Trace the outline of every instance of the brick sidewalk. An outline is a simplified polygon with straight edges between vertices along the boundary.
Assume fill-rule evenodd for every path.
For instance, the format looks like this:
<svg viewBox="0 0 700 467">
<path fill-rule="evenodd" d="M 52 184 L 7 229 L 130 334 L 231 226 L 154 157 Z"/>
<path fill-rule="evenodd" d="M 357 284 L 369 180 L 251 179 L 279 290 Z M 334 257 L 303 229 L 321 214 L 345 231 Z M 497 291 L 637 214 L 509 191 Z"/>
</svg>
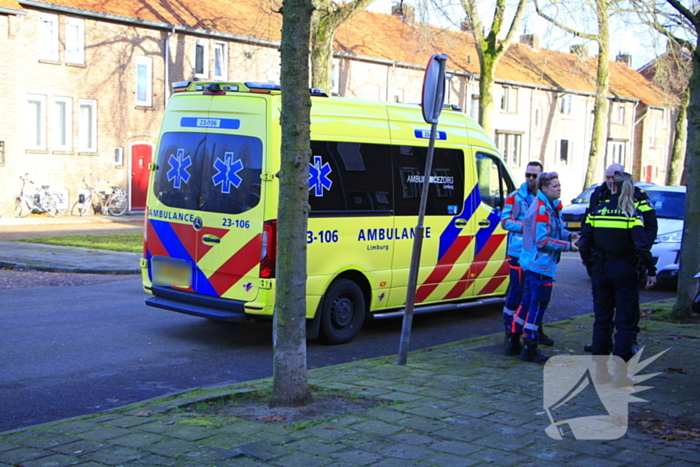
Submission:
<svg viewBox="0 0 700 467">
<path fill-rule="evenodd" d="M 195 467 L 214 466 L 414 466 L 529 465 L 541 467 L 566 465 L 583 466 L 695 466 L 700 458 L 700 377 L 700 325 L 668 323 L 646 319 L 642 321 L 643 360 L 667 348 L 671 349 L 640 373 L 661 373 L 644 384 L 653 387 L 639 395 L 649 402 L 629 404 L 629 429 L 620 439 L 609 441 L 575 440 L 571 435 L 559 441 L 549 438 L 544 430 L 550 422 L 543 410 L 543 366 L 499 355 L 503 337 L 494 335 L 412 353 L 406 366 L 397 366 L 394 355 L 309 371 L 310 384 L 320 389 L 337 390 L 349 395 L 369 397 L 388 402 L 360 413 L 340 415 L 305 423 L 249 421 L 238 418 L 207 415 L 185 407 L 193 403 L 271 387 L 270 379 L 190 393 L 152 401 L 97 416 L 77 418 L 13 432 L 0 438 L 0 467 L 144 465 Z M 587 316 L 549 325 L 550 332 L 557 340 L 552 355 L 576 354 L 590 338 L 592 319 Z M 573 399 L 566 407 L 576 410 L 599 409 L 600 400 L 582 392 L 581 398 Z M 669 302 L 646 304 L 647 309 L 667 308 Z"/>
</svg>

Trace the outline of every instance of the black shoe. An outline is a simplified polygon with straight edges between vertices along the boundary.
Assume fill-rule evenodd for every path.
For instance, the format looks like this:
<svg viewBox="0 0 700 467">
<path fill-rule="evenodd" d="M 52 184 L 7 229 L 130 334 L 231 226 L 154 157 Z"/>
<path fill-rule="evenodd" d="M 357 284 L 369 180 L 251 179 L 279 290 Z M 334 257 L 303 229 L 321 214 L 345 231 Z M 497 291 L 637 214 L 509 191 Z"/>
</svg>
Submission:
<svg viewBox="0 0 700 467">
<path fill-rule="evenodd" d="M 616 364 L 614 370 L 612 386 L 616 388 L 630 387 L 635 385 L 638 381 L 632 377 L 627 374 L 627 364 Z"/>
<path fill-rule="evenodd" d="M 507 333 L 505 340 L 505 346 L 504 355 L 509 356 L 519 355 L 522 350 L 522 345 L 520 340 L 521 336 L 521 333 Z"/>
<path fill-rule="evenodd" d="M 528 339 L 524 339 L 523 347 L 520 356 L 520 360 L 532 362 L 537 363 L 545 363 L 550 357 L 541 352 L 538 348 L 538 344 L 534 340 Z"/>
<path fill-rule="evenodd" d="M 638 353 L 639 351 L 639 346 L 636 340 L 635 340 L 632 345 L 631 350 L 633 355 Z"/>
<path fill-rule="evenodd" d="M 584 346 L 584 351 L 590 353 L 593 351 L 593 344 L 588 344 Z"/>
<path fill-rule="evenodd" d="M 542 345 L 549 346 L 553 346 L 555 342 L 554 340 L 545 334 L 541 332 L 540 333 L 537 339 L 537 343 Z"/>
<path fill-rule="evenodd" d="M 540 325 L 539 328 L 537 342 L 539 344 L 547 346 L 553 346 L 555 342 L 552 338 L 551 338 L 544 332 L 543 325 Z"/>
<path fill-rule="evenodd" d="M 598 364 L 596 367 L 596 371 L 594 381 L 598 384 L 607 384 L 613 381 L 613 376 L 608 370 L 607 364 Z"/>
</svg>

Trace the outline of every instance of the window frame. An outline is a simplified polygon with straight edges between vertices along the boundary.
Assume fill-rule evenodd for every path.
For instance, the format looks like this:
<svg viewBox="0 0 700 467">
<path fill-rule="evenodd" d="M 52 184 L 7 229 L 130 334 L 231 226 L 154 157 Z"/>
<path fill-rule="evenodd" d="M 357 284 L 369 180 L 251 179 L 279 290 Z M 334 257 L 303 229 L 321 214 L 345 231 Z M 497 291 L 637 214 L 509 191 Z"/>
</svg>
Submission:
<svg viewBox="0 0 700 467">
<path fill-rule="evenodd" d="M 135 66 L 135 106 L 152 107 L 153 97 L 153 62 L 152 58 L 144 55 L 140 55 L 136 57 Z M 140 86 L 141 88 L 139 69 L 141 66 L 145 66 L 146 68 L 145 88 L 143 92 L 145 95 L 145 99 L 140 99 Z"/>
<path fill-rule="evenodd" d="M 213 58 L 214 62 L 213 65 L 212 76 L 214 80 L 219 80 L 223 81 L 227 80 L 228 73 L 227 50 L 227 45 L 225 42 L 215 41 L 213 47 Z M 221 55 L 220 59 L 221 61 L 218 65 L 220 69 L 220 73 L 217 73 L 217 51 L 221 50 Z"/>
<path fill-rule="evenodd" d="M 194 58 L 194 64 L 193 69 L 195 78 L 207 79 L 209 72 L 208 68 L 209 62 L 208 64 L 209 58 L 208 53 L 209 39 L 197 38 L 195 39 Z M 198 71 L 197 63 L 197 59 L 199 47 L 203 48 L 202 49 L 202 70 Z"/>
<path fill-rule="evenodd" d="M 562 139 L 557 140 L 557 165 L 566 166 L 570 165 L 572 157 L 572 149 L 573 147 L 572 140 L 568 139 Z M 565 159 L 562 159 L 562 144 L 566 143 L 566 155 Z"/>
<path fill-rule="evenodd" d="M 97 101 L 88 99 L 79 99 L 78 134 L 78 152 L 88 153 L 97 152 Z M 82 112 L 83 108 L 91 108 L 91 117 L 88 126 L 89 135 L 86 136 L 85 131 L 86 129 L 84 125 Z M 91 137 L 89 141 L 90 144 L 84 144 L 86 143 L 85 139 Z"/>
<path fill-rule="evenodd" d="M 331 82 L 331 91 L 332 95 L 339 96 L 340 86 L 340 59 L 336 58 L 332 58 Z"/>
<path fill-rule="evenodd" d="M 572 115 L 573 101 L 573 94 L 565 94 L 560 97 L 559 112 L 561 116 L 567 117 Z"/>
<path fill-rule="evenodd" d="M 52 149 L 59 151 L 72 151 L 72 103 L 73 99 L 70 97 L 54 96 L 53 101 L 54 106 L 52 132 Z M 60 107 L 56 105 L 59 103 L 63 103 L 63 117 L 65 124 L 64 128 L 61 130 L 61 116 Z M 66 140 L 64 143 L 60 143 L 62 138 Z"/>
<path fill-rule="evenodd" d="M 39 38 L 38 45 L 39 49 L 38 51 L 39 59 L 54 61 L 59 61 L 59 19 L 58 15 L 47 13 L 39 13 L 39 29 L 38 34 Z M 52 28 L 49 32 L 45 26 L 50 23 Z"/>
<path fill-rule="evenodd" d="M 85 47 L 84 20 L 80 18 L 66 17 L 65 20 L 65 59 L 66 63 L 81 64 L 85 64 Z M 77 28 L 76 44 L 72 44 L 71 38 L 69 32 L 70 28 L 74 26 Z"/>
<path fill-rule="evenodd" d="M 28 150 L 46 150 L 46 133 L 47 128 L 46 121 L 46 95 L 40 94 L 28 93 L 26 96 L 26 119 L 27 125 L 30 130 L 27 134 L 27 139 L 26 141 Z M 33 102 L 38 102 L 38 112 L 31 112 L 33 107 L 29 104 Z M 32 135 L 34 137 L 32 142 Z"/>
<path fill-rule="evenodd" d="M 649 148 L 655 148 L 656 144 L 657 134 L 657 120 L 656 118 L 652 117 L 650 121 L 650 123 L 648 143 Z"/>
</svg>

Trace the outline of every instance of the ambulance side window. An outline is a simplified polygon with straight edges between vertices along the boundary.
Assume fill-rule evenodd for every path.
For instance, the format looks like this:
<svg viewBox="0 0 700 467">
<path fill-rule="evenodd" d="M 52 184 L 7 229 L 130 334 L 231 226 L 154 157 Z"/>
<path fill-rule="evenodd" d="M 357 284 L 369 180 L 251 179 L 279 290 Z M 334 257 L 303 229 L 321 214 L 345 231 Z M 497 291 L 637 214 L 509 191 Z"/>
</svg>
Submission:
<svg viewBox="0 0 700 467">
<path fill-rule="evenodd" d="M 386 145 L 351 142 L 312 141 L 311 145 L 312 153 L 310 162 L 309 201 L 311 209 L 310 215 L 314 217 L 345 215 L 390 215 L 392 211 L 392 192 L 390 147 Z"/>
<path fill-rule="evenodd" d="M 456 149 L 434 148 L 430 185 L 426 210 L 426 215 L 457 215 L 462 211 L 464 202 L 464 152 Z M 427 148 L 423 147 L 403 146 L 394 146 L 392 154 L 395 168 L 395 177 L 394 184 L 396 204 L 396 215 L 417 215 L 423 186 L 423 175 L 427 153 Z"/>
<path fill-rule="evenodd" d="M 505 197 L 511 192 L 515 190 L 515 186 L 508 175 L 500 159 L 492 155 L 480 152 L 476 154 L 476 170 L 481 201 L 493 208 L 500 210 L 503 208 Z"/>
</svg>

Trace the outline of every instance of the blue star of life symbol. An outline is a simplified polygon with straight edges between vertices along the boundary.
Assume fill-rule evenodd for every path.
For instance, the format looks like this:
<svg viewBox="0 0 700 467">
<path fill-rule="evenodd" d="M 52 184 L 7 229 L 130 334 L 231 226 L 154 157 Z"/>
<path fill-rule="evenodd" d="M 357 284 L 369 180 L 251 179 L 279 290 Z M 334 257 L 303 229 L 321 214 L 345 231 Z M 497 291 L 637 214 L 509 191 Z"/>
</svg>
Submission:
<svg viewBox="0 0 700 467">
<path fill-rule="evenodd" d="M 214 186 L 221 184 L 221 192 L 225 194 L 230 193 L 230 188 L 232 184 L 237 189 L 242 181 L 241 177 L 236 174 L 244 168 L 240 158 L 233 162 L 234 152 L 226 152 L 224 155 L 224 159 L 217 158 L 213 166 L 219 172 L 212 177 Z"/>
<path fill-rule="evenodd" d="M 321 156 L 314 156 L 314 163 L 310 164 L 309 185 L 309 190 L 313 189 L 315 190 L 314 194 L 318 197 L 322 197 L 324 188 L 330 191 L 333 182 L 327 177 L 332 171 L 327 161 L 324 165 Z"/>
<path fill-rule="evenodd" d="M 167 177 L 168 181 L 174 181 L 174 189 L 181 189 L 181 182 L 188 183 L 191 174 L 186 170 L 192 165 L 191 156 L 184 157 L 184 149 L 177 149 L 177 156 L 171 154 L 168 161 L 171 168 L 167 173 Z"/>
</svg>

